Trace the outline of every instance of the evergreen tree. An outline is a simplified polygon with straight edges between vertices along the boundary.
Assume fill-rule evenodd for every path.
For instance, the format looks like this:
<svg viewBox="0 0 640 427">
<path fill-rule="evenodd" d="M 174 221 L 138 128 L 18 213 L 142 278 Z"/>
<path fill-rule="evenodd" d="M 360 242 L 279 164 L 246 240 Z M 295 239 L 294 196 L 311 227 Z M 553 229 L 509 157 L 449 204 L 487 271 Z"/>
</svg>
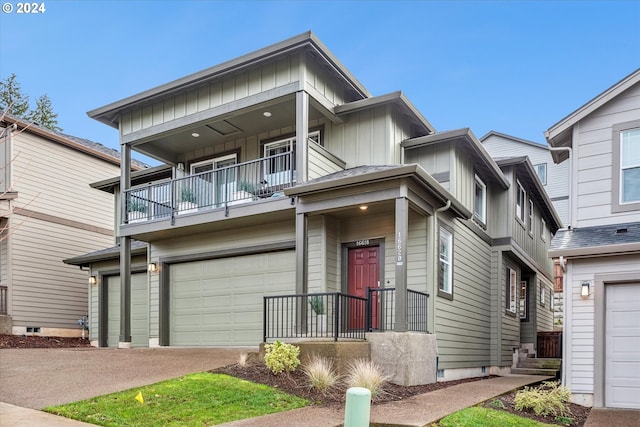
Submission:
<svg viewBox="0 0 640 427">
<path fill-rule="evenodd" d="M 16 78 L 16 74 L 12 74 L 4 81 L 0 81 L 0 110 L 3 114 L 5 112 L 19 118 L 24 118 L 28 112 L 29 106 L 29 98 L 23 94 L 19 83 Z"/>
<path fill-rule="evenodd" d="M 50 98 L 45 94 L 36 99 L 36 107 L 27 114 L 26 119 L 42 127 L 55 131 L 63 131 L 58 125 L 57 117 L 59 115 L 53 111 Z"/>
</svg>

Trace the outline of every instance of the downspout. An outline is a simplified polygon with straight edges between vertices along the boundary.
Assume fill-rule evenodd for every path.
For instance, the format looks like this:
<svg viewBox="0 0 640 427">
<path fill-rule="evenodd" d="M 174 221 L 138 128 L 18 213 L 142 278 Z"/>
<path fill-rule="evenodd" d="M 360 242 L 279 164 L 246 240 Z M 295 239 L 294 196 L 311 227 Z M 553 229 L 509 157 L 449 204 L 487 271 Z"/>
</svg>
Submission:
<svg viewBox="0 0 640 427">
<path fill-rule="evenodd" d="M 572 168 L 573 160 L 572 147 L 549 147 L 549 150 L 557 152 L 562 151 L 567 151 L 569 154 L 569 169 L 568 173 L 569 177 L 569 195 L 568 218 L 568 224 L 566 224 L 567 229 L 572 229 L 572 222 L 573 200 L 571 196 L 572 190 L 573 192 L 572 185 L 573 180 L 572 175 L 573 166 Z"/>
</svg>

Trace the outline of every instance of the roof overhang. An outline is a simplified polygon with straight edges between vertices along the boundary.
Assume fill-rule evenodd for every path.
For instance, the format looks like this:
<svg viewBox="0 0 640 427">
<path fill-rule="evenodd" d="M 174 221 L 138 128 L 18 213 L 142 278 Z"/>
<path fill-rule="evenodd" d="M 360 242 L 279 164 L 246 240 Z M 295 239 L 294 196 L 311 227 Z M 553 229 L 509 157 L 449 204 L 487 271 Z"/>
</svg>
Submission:
<svg viewBox="0 0 640 427">
<path fill-rule="evenodd" d="M 480 142 L 469 128 L 465 128 L 457 130 L 440 132 L 434 134 L 406 140 L 402 142 L 401 146 L 406 150 L 413 149 L 425 146 L 460 140 L 465 141 L 472 150 L 479 164 L 481 164 L 488 174 L 504 189 L 508 189 L 510 184 L 496 163 L 491 157 Z"/>
<path fill-rule="evenodd" d="M 371 185 L 379 182 L 403 178 L 410 178 L 417 182 L 445 206 L 450 200 L 450 209 L 459 217 L 467 219 L 471 218 L 472 213 L 457 200 L 450 193 L 419 165 L 415 164 L 381 167 L 377 170 L 375 166 L 356 167 L 350 170 L 329 175 L 285 190 L 285 196 L 303 196 L 336 190 L 350 187 Z"/>
<path fill-rule="evenodd" d="M 131 174 L 131 178 L 132 186 L 142 183 L 159 181 L 159 180 L 172 178 L 173 171 L 173 167 L 169 165 L 162 165 L 154 167 L 136 171 Z M 116 188 L 120 185 L 120 177 L 118 176 L 90 184 L 91 187 L 105 192 L 114 193 Z"/>
<path fill-rule="evenodd" d="M 592 99 L 582 106 L 562 119 L 544 132 L 545 137 L 549 145 L 553 147 L 573 147 L 573 127 L 580 121 L 613 99 L 639 82 L 640 82 L 640 70 L 639 68 L 623 79 Z M 560 163 L 568 158 L 569 154 L 565 151 L 557 152 L 551 152 L 553 158 L 556 163 Z"/>
<path fill-rule="evenodd" d="M 119 114 L 123 110 L 149 103 L 171 94 L 182 91 L 229 74 L 239 72 L 262 62 L 271 60 L 298 50 L 308 50 L 328 67 L 335 72 L 350 89 L 363 98 L 370 97 L 369 93 L 366 89 L 327 48 L 311 31 L 302 34 L 239 57 L 148 90 L 87 112 L 88 116 L 112 127 L 118 128 Z"/>
<path fill-rule="evenodd" d="M 397 91 L 388 94 L 364 99 L 337 106 L 334 109 L 334 113 L 338 116 L 345 115 L 360 111 L 369 109 L 388 104 L 396 105 L 400 108 L 401 112 L 407 116 L 427 134 L 432 134 L 436 132 L 433 126 L 408 99 L 401 91 Z"/>
<path fill-rule="evenodd" d="M 119 245 L 75 257 L 64 259 L 63 263 L 70 265 L 73 265 L 81 267 L 90 267 L 90 265 L 99 262 L 114 260 L 119 260 L 120 256 L 120 247 Z M 147 255 L 147 245 L 146 243 L 135 240 L 131 242 L 131 256 Z"/>
<path fill-rule="evenodd" d="M 604 245 L 573 248 L 557 249 L 548 249 L 548 256 L 551 258 L 557 258 L 561 256 L 568 258 L 588 258 L 606 256 L 610 256 L 629 255 L 640 254 L 640 242 L 634 242 L 611 245 Z"/>
</svg>

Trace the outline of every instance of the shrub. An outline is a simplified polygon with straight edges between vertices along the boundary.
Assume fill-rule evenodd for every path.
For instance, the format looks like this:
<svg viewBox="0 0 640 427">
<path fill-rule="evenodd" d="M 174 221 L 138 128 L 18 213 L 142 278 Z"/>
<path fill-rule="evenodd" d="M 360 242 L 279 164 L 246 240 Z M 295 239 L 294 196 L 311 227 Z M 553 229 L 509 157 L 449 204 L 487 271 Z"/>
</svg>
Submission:
<svg viewBox="0 0 640 427">
<path fill-rule="evenodd" d="M 347 375 L 345 380 L 347 387 L 363 387 L 369 389 L 373 398 L 381 393 L 388 378 L 382 371 L 380 367 L 371 361 L 363 359 L 357 359 L 349 365 Z"/>
<path fill-rule="evenodd" d="M 300 362 L 299 357 L 300 351 L 299 347 L 289 344 L 283 343 L 279 341 L 275 341 L 274 343 L 265 345 L 265 357 L 264 357 L 266 366 L 276 375 L 285 371 L 292 372 L 299 366 Z"/>
<path fill-rule="evenodd" d="M 310 387 L 323 393 L 327 392 L 338 383 L 339 376 L 334 369 L 334 365 L 331 360 L 320 356 L 315 356 L 302 368 Z"/>
<path fill-rule="evenodd" d="M 535 414 L 545 416 L 551 414 L 555 416 L 570 414 L 567 404 L 570 398 L 570 392 L 568 388 L 561 386 L 556 382 L 545 382 L 538 387 L 532 388 L 526 387 L 516 393 L 515 400 L 515 409 L 520 410 L 529 409 L 533 410 Z"/>
</svg>

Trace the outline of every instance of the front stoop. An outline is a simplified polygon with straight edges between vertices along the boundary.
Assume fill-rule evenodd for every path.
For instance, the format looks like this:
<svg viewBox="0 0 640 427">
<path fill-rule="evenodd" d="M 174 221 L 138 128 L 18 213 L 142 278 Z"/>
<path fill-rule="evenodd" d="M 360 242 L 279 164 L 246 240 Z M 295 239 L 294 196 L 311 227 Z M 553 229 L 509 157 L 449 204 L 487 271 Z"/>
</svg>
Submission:
<svg viewBox="0 0 640 427">
<path fill-rule="evenodd" d="M 557 358 L 537 358 L 531 357 L 519 360 L 516 367 L 511 369 L 512 374 L 541 375 L 558 377 L 561 366 L 561 359 Z"/>
</svg>

